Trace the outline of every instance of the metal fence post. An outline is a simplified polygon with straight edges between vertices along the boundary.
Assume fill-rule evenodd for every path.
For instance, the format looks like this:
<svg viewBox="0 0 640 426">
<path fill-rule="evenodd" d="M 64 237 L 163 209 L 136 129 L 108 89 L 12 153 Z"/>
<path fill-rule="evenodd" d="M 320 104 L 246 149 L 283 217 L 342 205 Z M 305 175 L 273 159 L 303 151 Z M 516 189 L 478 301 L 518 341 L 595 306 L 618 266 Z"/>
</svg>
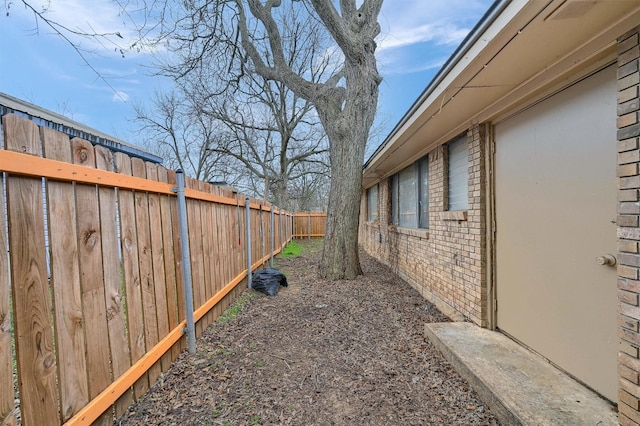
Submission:
<svg viewBox="0 0 640 426">
<path fill-rule="evenodd" d="M 248 197 L 245 199 L 246 221 L 246 233 L 247 249 L 248 267 L 247 271 L 248 283 L 248 288 L 252 289 L 252 269 L 251 246 L 251 240 L 250 207 L 250 200 Z"/>
<path fill-rule="evenodd" d="M 274 264 L 273 260 L 274 254 L 275 243 L 274 222 L 274 207 L 275 206 L 271 205 L 270 218 L 270 234 L 271 238 L 270 240 L 271 244 L 270 251 L 270 267 L 273 268 Z"/>
<path fill-rule="evenodd" d="M 183 266 L 185 302 L 186 330 L 188 351 L 192 354 L 196 352 L 193 298 L 191 270 L 189 246 L 189 242 L 186 207 L 184 174 L 182 170 L 176 170 L 176 176 L 177 188 L 174 189 L 177 195 L 181 243 L 182 260 Z"/>
</svg>

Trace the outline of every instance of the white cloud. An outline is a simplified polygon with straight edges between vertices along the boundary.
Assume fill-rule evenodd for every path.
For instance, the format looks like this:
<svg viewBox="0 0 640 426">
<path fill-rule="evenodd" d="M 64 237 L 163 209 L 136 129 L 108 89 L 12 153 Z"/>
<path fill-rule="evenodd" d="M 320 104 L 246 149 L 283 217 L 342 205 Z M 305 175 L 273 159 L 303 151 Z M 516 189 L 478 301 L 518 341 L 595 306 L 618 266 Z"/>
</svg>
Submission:
<svg viewBox="0 0 640 426">
<path fill-rule="evenodd" d="M 491 4 L 491 0 L 394 0 L 384 2 L 380 18 L 382 30 L 378 40 L 377 56 L 382 70 L 392 74 L 417 72 L 439 67 L 445 61 L 441 58 L 437 58 L 433 56 L 442 56 L 442 50 L 452 51 L 464 38 Z"/>
<path fill-rule="evenodd" d="M 129 98 L 129 95 L 126 93 L 122 91 L 117 91 L 113 94 L 112 99 L 112 101 L 117 102 L 128 102 Z"/>
<path fill-rule="evenodd" d="M 460 43 L 469 32 L 471 28 L 463 27 L 458 27 L 452 23 L 428 23 L 409 28 L 397 28 L 394 32 L 389 34 L 379 42 L 379 50 L 383 51 L 388 49 L 413 45 L 419 43 L 428 42 L 432 42 L 439 45 L 456 45 Z"/>
</svg>

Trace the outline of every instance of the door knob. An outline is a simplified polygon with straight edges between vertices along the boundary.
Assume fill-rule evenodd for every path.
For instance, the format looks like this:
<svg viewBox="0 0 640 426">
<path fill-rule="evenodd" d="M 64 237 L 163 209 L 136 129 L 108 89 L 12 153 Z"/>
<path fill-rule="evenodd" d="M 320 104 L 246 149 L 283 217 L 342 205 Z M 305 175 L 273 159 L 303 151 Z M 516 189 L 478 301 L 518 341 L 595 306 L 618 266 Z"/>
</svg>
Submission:
<svg viewBox="0 0 640 426">
<path fill-rule="evenodd" d="M 617 261 L 614 255 L 609 254 L 605 254 L 607 255 L 600 256 L 596 258 L 596 262 L 600 265 L 608 266 L 612 266 L 616 265 Z"/>
</svg>

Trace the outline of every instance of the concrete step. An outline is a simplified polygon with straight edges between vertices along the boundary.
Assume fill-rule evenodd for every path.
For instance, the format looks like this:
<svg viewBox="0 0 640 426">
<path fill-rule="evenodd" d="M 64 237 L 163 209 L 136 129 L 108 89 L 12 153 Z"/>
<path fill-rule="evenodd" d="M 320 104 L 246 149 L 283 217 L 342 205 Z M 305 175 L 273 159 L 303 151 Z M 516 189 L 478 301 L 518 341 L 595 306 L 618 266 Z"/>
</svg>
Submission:
<svg viewBox="0 0 640 426">
<path fill-rule="evenodd" d="M 585 425 L 602 426 L 619 424 L 615 406 L 552 365 L 542 357 L 523 347 L 501 333 L 481 328 L 470 323 L 453 322 L 426 324 L 425 335 L 437 347 L 460 374 L 466 379 L 503 425 Z"/>
</svg>

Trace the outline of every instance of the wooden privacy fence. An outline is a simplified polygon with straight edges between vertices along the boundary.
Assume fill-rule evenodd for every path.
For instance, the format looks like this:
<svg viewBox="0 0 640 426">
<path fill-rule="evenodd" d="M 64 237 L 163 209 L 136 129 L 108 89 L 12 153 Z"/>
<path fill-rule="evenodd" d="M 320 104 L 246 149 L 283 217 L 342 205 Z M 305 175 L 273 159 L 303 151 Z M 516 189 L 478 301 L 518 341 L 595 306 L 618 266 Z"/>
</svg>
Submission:
<svg viewBox="0 0 640 426">
<path fill-rule="evenodd" d="M 16 424 L 18 412 L 23 425 L 90 424 L 110 424 L 154 384 L 184 347 L 185 309 L 181 239 L 175 190 L 176 172 L 109 150 L 34 124 L 29 120 L 11 114 L 3 117 L 5 151 L 0 149 L 0 172 L 4 172 L 6 196 L 0 196 L 0 249 L 9 251 L 0 253 L 0 425 Z M 186 177 L 186 201 L 196 334 L 200 334 L 238 295 L 248 272 L 244 196 Z M 251 250 L 254 255 L 253 269 L 261 266 L 293 237 L 293 216 L 265 203 L 250 199 Z"/>
<path fill-rule="evenodd" d="M 293 216 L 293 238 L 301 238 L 324 237 L 326 224 L 327 213 L 295 213 Z"/>
</svg>

